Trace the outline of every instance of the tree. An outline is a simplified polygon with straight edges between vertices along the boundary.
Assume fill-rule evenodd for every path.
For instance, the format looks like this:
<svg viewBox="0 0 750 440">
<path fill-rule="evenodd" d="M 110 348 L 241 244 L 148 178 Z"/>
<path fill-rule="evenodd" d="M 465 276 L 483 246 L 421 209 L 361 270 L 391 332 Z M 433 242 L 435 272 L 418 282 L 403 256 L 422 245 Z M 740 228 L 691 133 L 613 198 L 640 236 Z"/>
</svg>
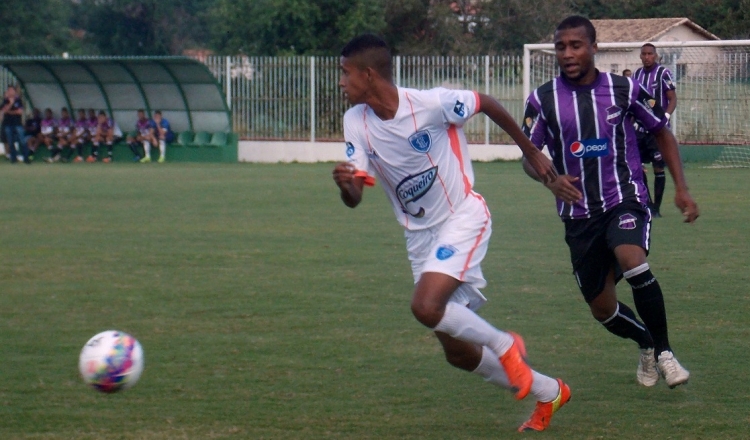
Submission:
<svg viewBox="0 0 750 440">
<path fill-rule="evenodd" d="M 67 1 L 61 0 L 38 0 L 32 3 L 22 0 L 1 0 L 0 5 L 0 55 L 58 55 L 76 46 L 67 25 L 70 14 L 70 7 Z"/>
<path fill-rule="evenodd" d="M 211 13 L 213 29 L 217 30 L 212 41 L 215 48 L 222 53 L 244 53 L 250 55 L 260 55 L 313 54 L 325 55 L 336 54 L 342 45 L 355 34 L 366 32 L 380 33 L 385 28 L 384 11 L 379 1 L 358 0 L 347 2 L 331 0 L 218 0 Z"/>
<path fill-rule="evenodd" d="M 138 0 L 78 0 L 73 3 L 74 15 L 70 26 L 85 31 L 85 40 L 96 48 L 98 52 L 105 55 L 177 55 L 182 53 L 184 49 L 204 45 L 208 37 L 205 14 L 215 0 Z"/>
</svg>

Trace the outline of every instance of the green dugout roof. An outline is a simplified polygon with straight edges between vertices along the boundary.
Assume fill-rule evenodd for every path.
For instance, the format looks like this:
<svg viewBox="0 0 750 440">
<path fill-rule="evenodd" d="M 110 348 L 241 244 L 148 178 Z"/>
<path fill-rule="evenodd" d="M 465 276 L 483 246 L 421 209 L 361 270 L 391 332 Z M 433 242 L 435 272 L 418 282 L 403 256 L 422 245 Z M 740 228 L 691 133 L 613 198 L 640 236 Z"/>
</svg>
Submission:
<svg viewBox="0 0 750 440">
<path fill-rule="evenodd" d="M 231 116 L 220 86 L 204 63 L 185 57 L 142 57 L 102 58 L 85 57 L 55 58 L 0 57 L 0 66 L 5 67 L 18 79 L 26 99 L 28 108 L 36 107 L 42 110 L 50 107 L 58 118 L 61 108 L 106 110 L 124 131 L 133 131 L 137 119 L 136 110 L 145 109 L 150 118 L 155 110 L 161 110 L 164 117 L 170 121 L 173 131 L 231 132 Z"/>
</svg>

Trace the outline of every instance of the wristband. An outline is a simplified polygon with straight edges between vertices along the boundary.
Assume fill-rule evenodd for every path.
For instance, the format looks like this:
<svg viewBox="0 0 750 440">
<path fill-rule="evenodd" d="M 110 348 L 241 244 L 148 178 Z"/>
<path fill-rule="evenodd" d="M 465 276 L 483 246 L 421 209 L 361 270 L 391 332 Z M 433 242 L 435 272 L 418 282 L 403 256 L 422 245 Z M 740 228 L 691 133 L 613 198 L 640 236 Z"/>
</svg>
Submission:
<svg viewBox="0 0 750 440">
<path fill-rule="evenodd" d="M 665 115 L 668 121 L 670 120 L 671 116 L 671 114 L 667 112 L 665 112 Z"/>
</svg>

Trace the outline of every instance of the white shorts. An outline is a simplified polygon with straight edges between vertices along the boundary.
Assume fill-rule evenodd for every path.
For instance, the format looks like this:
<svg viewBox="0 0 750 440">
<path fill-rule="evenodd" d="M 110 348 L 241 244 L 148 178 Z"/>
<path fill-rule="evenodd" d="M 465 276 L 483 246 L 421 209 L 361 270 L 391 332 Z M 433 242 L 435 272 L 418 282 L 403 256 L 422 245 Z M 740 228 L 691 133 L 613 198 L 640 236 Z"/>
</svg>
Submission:
<svg viewBox="0 0 750 440">
<path fill-rule="evenodd" d="M 467 198 L 454 208 L 454 213 L 442 223 L 431 228 L 415 231 L 405 231 L 406 245 L 415 283 L 416 284 L 424 272 L 434 272 L 446 274 L 464 283 L 453 294 L 451 301 L 457 302 L 475 311 L 487 300 L 478 289 L 485 287 L 486 283 L 481 268 L 481 263 L 486 254 L 491 234 L 491 217 L 485 201 L 480 195 L 472 192 Z"/>
</svg>

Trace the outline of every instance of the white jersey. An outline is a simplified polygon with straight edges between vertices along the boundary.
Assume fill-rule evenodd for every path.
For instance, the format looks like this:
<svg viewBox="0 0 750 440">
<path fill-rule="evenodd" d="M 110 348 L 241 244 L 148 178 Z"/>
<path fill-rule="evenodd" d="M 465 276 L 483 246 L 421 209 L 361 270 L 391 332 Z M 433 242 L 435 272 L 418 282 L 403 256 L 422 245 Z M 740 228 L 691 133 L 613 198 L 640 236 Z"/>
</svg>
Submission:
<svg viewBox="0 0 750 440">
<path fill-rule="evenodd" d="M 465 136 L 462 127 L 468 119 L 479 111 L 479 95 L 472 91 L 438 88 L 424 91 L 398 87 L 399 105 L 393 120 L 382 121 L 367 104 L 356 105 L 347 111 L 344 117 L 344 134 L 346 142 L 348 160 L 356 169 L 356 175 L 364 177 L 367 185 L 374 185 L 375 178 L 380 180 L 386 194 L 391 202 L 398 221 L 408 230 L 420 230 L 437 225 L 453 213 L 455 207 L 471 193 L 474 182 L 474 176 Z"/>
</svg>

